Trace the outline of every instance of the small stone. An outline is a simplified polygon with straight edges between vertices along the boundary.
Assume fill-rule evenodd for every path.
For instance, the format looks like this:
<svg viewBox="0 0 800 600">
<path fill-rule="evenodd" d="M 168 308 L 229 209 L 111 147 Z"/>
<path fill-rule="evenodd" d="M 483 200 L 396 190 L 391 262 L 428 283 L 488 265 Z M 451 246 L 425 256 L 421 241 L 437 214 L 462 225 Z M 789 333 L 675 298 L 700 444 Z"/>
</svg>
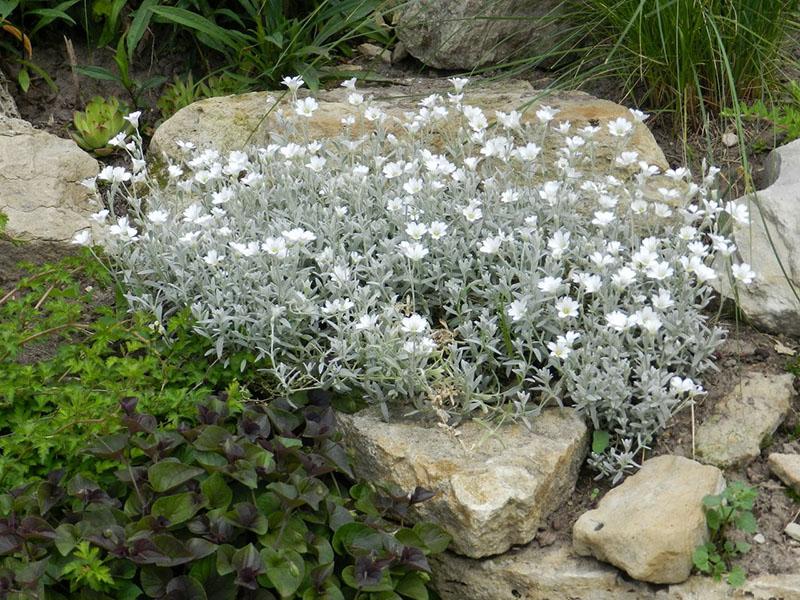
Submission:
<svg viewBox="0 0 800 600">
<path fill-rule="evenodd" d="M 581 515 L 573 527 L 573 542 L 576 553 L 585 556 L 592 556 L 619 567 L 635 579 L 655 583 L 680 583 L 688 578 L 693 567 L 692 555 L 696 547 L 708 541 L 708 533 L 702 503 L 703 496 L 719 493 L 726 486 L 721 470 L 678 456 L 664 455 L 647 460 L 638 472 L 610 491 L 600 501 L 597 508 Z"/>
<path fill-rule="evenodd" d="M 579 469 L 588 451 L 588 430 L 582 419 L 571 409 L 547 409 L 533 421 L 531 431 L 520 424 L 506 425 L 494 436 L 487 436 L 484 428 L 473 422 L 464 423 L 457 429 L 458 437 L 442 429 L 409 420 L 383 421 L 378 410 L 368 409 L 354 415 L 338 415 L 344 442 L 353 453 L 353 468 L 358 478 L 369 481 L 389 483 L 409 492 L 419 485 L 436 493 L 433 498 L 413 507 L 413 517 L 434 522 L 443 527 L 453 538 L 451 550 L 467 556 L 478 557 L 499 554 L 508 550 L 511 546 L 530 542 L 549 516 L 574 489 Z"/>
<path fill-rule="evenodd" d="M 703 462 L 724 468 L 746 464 L 760 455 L 761 443 L 774 433 L 789 411 L 794 394 L 793 385 L 794 375 L 787 373 L 776 375 L 757 372 L 742 373 L 741 380 L 715 407 L 711 415 L 696 429 L 697 457 Z"/>
<path fill-rule="evenodd" d="M 723 134 L 721 140 L 724 145 L 729 148 L 737 145 L 739 140 L 738 135 L 734 133 L 730 132 L 725 132 L 727 133 Z"/>
<path fill-rule="evenodd" d="M 390 65 L 392 61 L 392 54 L 388 49 L 369 43 L 362 43 L 357 48 L 360 53 L 367 58 L 378 58 L 383 62 Z"/>
<path fill-rule="evenodd" d="M 766 539 L 764 535 L 760 533 L 758 533 L 753 536 L 753 540 L 755 543 L 760 545 L 766 543 Z"/>
<path fill-rule="evenodd" d="M 786 454 L 774 453 L 769 455 L 768 459 L 770 470 L 784 483 L 798 493 L 800 493 L 800 455 L 794 454 Z"/>
<path fill-rule="evenodd" d="M 800 524 L 795 522 L 791 522 L 785 527 L 784 532 L 787 535 L 797 541 L 800 541 Z"/>
</svg>

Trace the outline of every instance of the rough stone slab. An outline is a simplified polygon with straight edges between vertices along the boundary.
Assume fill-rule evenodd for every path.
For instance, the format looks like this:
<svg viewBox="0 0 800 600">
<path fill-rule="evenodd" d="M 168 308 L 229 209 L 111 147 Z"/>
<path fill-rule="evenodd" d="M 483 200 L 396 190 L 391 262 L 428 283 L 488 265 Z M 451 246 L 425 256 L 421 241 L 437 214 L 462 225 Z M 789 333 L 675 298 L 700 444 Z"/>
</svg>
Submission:
<svg viewBox="0 0 800 600">
<path fill-rule="evenodd" d="M 181 155 L 175 141 L 190 141 L 201 147 L 213 146 L 222 152 L 243 148 L 246 141 L 255 146 L 267 144 L 273 132 L 282 131 L 277 108 L 264 117 L 283 92 L 259 92 L 200 100 L 180 110 L 157 129 L 150 144 L 148 157 L 151 162 L 163 160 L 178 161 Z M 490 87 L 476 83 L 467 86 L 465 103 L 485 109 L 488 118 L 494 118 L 494 110 L 509 111 L 524 108 L 523 121 L 534 121 L 536 108 L 544 103 L 560 110 L 555 122 L 570 121 L 574 130 L 590 123 L 600 124 L 601 130 L 594 138 L 598 147 L 595 164 L 604 171 L 621 173 L 613 164 L 619 150 L 619 143 L 608 134 L 605 124 L 619 117 L 632 118 L 624 106 L 580 92 L 556 92 L 537 100 L 538 92 L 526 81 L 510 81 Z M 435 92 L 444 94 L 453 90 L 447 79 L 408 79 L 387 87 L 362 89 L 364 93 L 374 96 L 372 104 L 390 115 L 389 128 L 393 127 L 391 117 L 402 118 L 404 112 L 417 110 L 419 100 Z M 320 107 L 311 118 L 303 121 L 309 138 L 322 139 L 341 134 L 341 118 L 357 114 L 359 109 L 346 103 L 347 91 L 339 88 L 316 94 Z M 640 159 L 664 169 L 669 167 L 665 157 L 646 125 L 637 122 L 626 149 L 639 152 Z M 369 132 L 362 118 L 350 130 L 357 136 Z M 544 155 L 554 156 L 555 148 L 545 145 Z M 300 97 L 308 95 L 308 91 L 300 90 Z M 625 173 L 629 174 L 634 170 L 631 166 Z"/>
<path fill-rule="evenodd" d="M 98 162 L 73 142 L 34 128 L 25 120 L 0 118 L 0 210 L 9 217 L 6 233 L 16 239 L 56 242 L 68 242 L 76 232 L 93 227 L 88 215 L 100 209 L 92 193 L 79 183 L 84 179 L 96 176 L 99 171 Z"/>
<path fill-rule="evenodd" d="M 659 586 L 628 579 L 617 569 L 594 559 L 575 556 L 566 545 L 541 548 L 532 544 L 493 558 L 477 560 L 458 556 L 449 552 L 432 558 L 433 580 L 443 600 L 724 600 L 748 598 L 752 600 L 797 600 L 800 596 L 800 574 L 764 575 L 750 578 L 741 589 L 734 590 L 724 582 L 714 582 L 710 577 L 694 576 L 680 585 Z"/>
<path fill-rule="evenodd" d="M 760 455 L 760 446 L 766 437 L 773 434 L 788 413 L 794 393 L 793 386 L 794 375 L 787 373 L 777 375 L 754 372 L 743 374 L 741 383 L 736 385 L 716 406 L 713 413 L 696 430 L 696 449 L 698 460 L 721 467 L 729 467 L 747 463 Z"/>
<path fill-rule="evenodd" d="M 409 421 L 384 422 L 375 408 L 352 415 L 339 415 L 344 442 L 352 452 L 354 471 L 358 477 L 371 481 L 392 483 L 409 492 L 419 485 L 437 493 L 436 497 L 417 506 L 416 517 L 437 523 L 453 536 L 452 550 L 465 556 L 480 557 L 503 553 L 513 545 L 530 542 L 545 519 L 574 488 L 579 468 L 586 456 L 588 443 L 588 430 L 582 419 L 569 409 L 546 410 L 534 420 L 532 431 L 519 424 L 505 425 L 493 435 L 478 423 L 468 422 L 457 428 L 458 436 L 438 428 Z"/>
<path fill-rule="evenodd" d="M 735 227 L 732 237 L 737 246 L 736 261 L 750 263 L 758 278 L 748 286 L 738 286 L 738 298 L 734 294 L 725 262 L 718 261 L 717 266 L 721 276 L 712 282 L 723 296 L 738 299 L 739 305 L 748 319 L 767 331 L 800 337 L 800 304 L 791 289 L 800 290 L 800 213 L 797 209 L 797 200 L 800 195 L 800 139 L 772 150 L 765 163 L 769 186 L 753 195 L 745 196 L 736 201 L 750 206 L 751 224 Z"/>
<path fill-rule="evenodd" d="M 794 454 L 786 454 L 774 453 L 769 455 L 768 459 L 770 470 L 789 487 L 793 489 L 795 492 L 800 493 L 800 455 Z"/>
<path fill-rule="evenodd" d="M 559 43 L 558 27 L 553 21 L 554 14 L 563 3 L 559 0 L 437 0 L 416 0 L 412 2 L 403 2 L 394 19 L 395 29 L 400 40 L 410 54 L 428 66 L 440 69 L 467 70 L 490 64 L 500 64 L 514 57 L 540 55 L 553 48 Z"/>
<path fill-rule="evenodd" d="M 615 565 L 637 580 L 655 583 L 679 583 L 688 579 L 692 569 L 692 554 L 697 546 L 707 541 L 708 535 L 702 504 L 702 497 L 720 492 L 725 486 L 723 475 L 717 468 L 704 465 L 683 457 L 664 455 L 647 460 L 638 472 L 610 491 L 602 498 L 596 509 L 588 511 L 579 517 L 573 528 L 573 540 L 575 551 L 582 556 L 592 556 Z"/>
<path fill-rule="evenodd" d="M 0 117 L 13 118 L 21 118 L 14 100 L 8 89 L 9 83 L 1 68 L 0 71 Z"/>
</svg>

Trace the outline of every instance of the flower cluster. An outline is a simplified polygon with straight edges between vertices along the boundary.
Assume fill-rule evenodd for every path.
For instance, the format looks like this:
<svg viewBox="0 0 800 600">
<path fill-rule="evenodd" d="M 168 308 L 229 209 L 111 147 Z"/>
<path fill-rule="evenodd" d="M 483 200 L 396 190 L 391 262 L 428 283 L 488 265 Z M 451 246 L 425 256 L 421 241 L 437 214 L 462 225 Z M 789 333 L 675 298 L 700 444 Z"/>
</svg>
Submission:
<svg viewBox="0 0 800 600">
<path fill-rule="evenodd" d="M 720 233 L 719 218 L 747 219 L 746 208 L 717 200 L 713 167 L 695 184 L 686 168 L 664 172 L 639 159 L 628 143 L 636 121 L 647 117 L 638 111 L 606 124 L 607 136 L 617 144 L 617 164 L 629 167 L 627 177 L 594 162 L 599 126 L 576 127 L 558 119 L 558 109 L 541 106 L 530 120 L 516 112 L 491 114 L 465 102 L 462 79 L 453 80 L 454 93 L 423 98 L 417 111 L 400 118 L 387 114 L 356 89 L 355 81 L 345 82 L 352 113 L 343 119 L 343 135 L 328 140 L 304 139 L 308 120 L 319 107 L 314 99 L 296 97 L 302 80 L 287 79 L 292 98 L 282 111 L 285 130 L 265 147 L 226 153 L 181 142 L 184 160 L 168 166 L 165 186 L 147 176 L 136 184 L 121 173 L 108 173 L 112 192 L 126 194 L 130 216 L 113 219 L 106 245 L 119 262 L 131 305 L 166 319 L 172 312 L 189 306 L 200 334 L 209 338 L 220 358 L 247 347 L 284 392 L 317 385 L 342 391 L 357 390 L 384 405 L 412 400 L 419 409 L 431 406 L 442 416 L 501 411 L 526 422 L 550 402 L 573 406 L 612 438 L 608 449 L 590 460 L 603 475 L 617 476 L 635 466 L 636 458 L 673 414 L 703 390 L 695 381 L 707 367 L 723 331 L 708 324 L 703 311 L 710 299 L 714 256 L 730 257 L 736 248 Z M 353 138 L 350 126 L 360 119 L 372 125 L 373 135 Z M 733 276 L 745 284 L 755 276 L 747 265 L 732 265 Z M 558 154 L 544 161 L 542 147 L 559 143 Z"/>
</svg>

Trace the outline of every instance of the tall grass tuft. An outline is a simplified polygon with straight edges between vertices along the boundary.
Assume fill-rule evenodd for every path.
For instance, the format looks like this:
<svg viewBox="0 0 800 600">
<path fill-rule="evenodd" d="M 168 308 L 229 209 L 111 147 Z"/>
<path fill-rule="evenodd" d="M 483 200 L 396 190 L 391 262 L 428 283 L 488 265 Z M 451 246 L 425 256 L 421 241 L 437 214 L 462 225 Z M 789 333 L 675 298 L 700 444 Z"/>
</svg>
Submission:
<svg viewBox="0 0 800 600">
<path fill-rule="evenodd" d="M 628 96 L 638 104 L 652 109 L 675 111 L 677 125 L 701 124 L 707 115 L 737 106 L 739 100 L 752 101 L 772 96 L 779 88 L 784 69 L 790 59 L 786 43 L 798 29 L 798 0 L 564 0 L 568 8 L 563 21 L 570 25 L 571 47 L 561 60 L 566 72 L 576 75 L 594 72 L 619 77 Z M 577 61 L 566 63 L 569 56 L 578 57 Z"/>
</svg>

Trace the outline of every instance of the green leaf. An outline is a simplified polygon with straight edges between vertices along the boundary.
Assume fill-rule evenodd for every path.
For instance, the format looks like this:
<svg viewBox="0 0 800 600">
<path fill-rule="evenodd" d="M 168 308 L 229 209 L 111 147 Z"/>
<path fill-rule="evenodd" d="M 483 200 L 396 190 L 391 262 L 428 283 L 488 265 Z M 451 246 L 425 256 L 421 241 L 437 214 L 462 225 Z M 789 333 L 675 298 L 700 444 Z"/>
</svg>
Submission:
<svg viewBox="0 0 800 600">
<path fill-rule="evenodd" d="M 332 541 L 332 545 L 335 551 L 340 555 L 351 554 L 355 551 L 380 551 L 383 547 L 383 539 L 380 533 L 364 524 L 356 522 L 352 522 L 344 525 L 335 532 Z"/>
<path fill-rule="evenodd" d="M 195 448 L 202 451 L 218 451 L 224 442 L 233 435 L 225 428 L 215 425 L 209 425 L 204 427 L 194 443 Z"/>
<path fill-rule="evenodd" d="M 151 598 L 159 598 L 163 596 L 165 592 L 167 584 L 172 577 L 170 569 L 148 565 L 142 567 L 140 578 L 140 582 L 146 595 Z"/>
<path fill-rule="evenodd" d="M 108 69 L 96 66 L 76 66 L 75 71 L 80 74 L 95 79 L 100 80 L 111 81 L 115 82 L 119 81 L 119 77 L 114 73 Z"/>
<path fill-rule="evenodd" d="M 153 489 L 157 492 L 166 492 L 204 473 L 204 469 L 183 464 L 176 458 L 168 458 L 151 466 L 148 470 L 148 477 Z"/>
<path fill-rule="evenodd" d="M 29 89 L 30 85 L 30 76 L 27 70 L 23 68 L 19 70 L 17 78 L 18 79 L 18 83 L 22 91 L 27 93 Z"/>
<path fill-rule="evenodd" d="M 734 520 L 736 527 L 742 531 L 751 534 L 757 532 L 757 522 L 752 512 L 744 511 L 738 514 Z"/>
<path fill-rule="evenodd" d="M 261 556 L 266 566 L 266 575 L 281 597 L 291 597 L 297 590 L 302 582 L 305 575 L 305 562 L 299 553 L 292 551 L 276 551 L 268 547 L 261 550 Z"/>
<path fill-rule="evenodd" d="M 193 29 L 206 35 L 217 43 L 236 49 L 239 47 L 236 37 L 229 32 L 226 28 L 221 27 L 210 20 L 198 14 L 182 8 L 169 6 L 152 6 L 151 11 L 155 14 L 172 23 Z"/>
<path fill-rule="evenodd" d="M 408 597 L 414 600 L 428 600 L 429 596 L 426 586 L 419 573 L 413 572 L 405 575 L 395 587 L 395 591 L 402 596 Z"/>
<path fill-rule="evenodd" d="M 75 525 L 63 523 L 55 529 L 56 536 L 54 540 L 54 543 L 57 549 L 62 556 L 66 556 L 73 550 L 77 543 L 77 529 Z"/>
<path fill-rule="evenodd" d="M 201 490 L 206 499 L 209 509 L 227 509 L 233 499 L 233 492 L 226 482 L 223 476 L 219 473 L 214 473 L 200 484 Z"/>
<path fill-rule="evenodd" d="M 722 523 L 722 517 L 719 511 L 715 510 L 709 510 L 706 515 L 706 519 L 708 527 L 713 531 L 718 531 Z"/>
<path fill-rule="evenodd" d="M 601 454 L 609 447 L 610 441 L 610 436 L 609 432 L 600 430 L 596 430 L 593 432 L 592 447 L 592 452 L 597 454 Z"/>
<path fill-rule="evenodd" d="M 431 553 L 436 554 L 440 553 L 446 550 L 450 543 L 452 538 L 442 528 L 435 524 L 422 522 L 417 524 L 413 527 L 413 531 L 420 538 Z"/>
<path fill-rule="evenodd" d="M 171 525 L 175 525 L 183 522 L 191 518 L 197 511 L 200 507 L 193 502 L 193 493 L 187 492 L 178 494 L 159 498 L 153 503 L 151 514 L 154 516 L 160 516 L 168 519 Z"/>
<path fill-rule="evenodd" d="M 728 584 L 735 588 L 741 587 L 746 581 L 746 574 L 743 569 L 739 566 L 735 566 L 728 574 L 727 579 Z"/>
</svg>

